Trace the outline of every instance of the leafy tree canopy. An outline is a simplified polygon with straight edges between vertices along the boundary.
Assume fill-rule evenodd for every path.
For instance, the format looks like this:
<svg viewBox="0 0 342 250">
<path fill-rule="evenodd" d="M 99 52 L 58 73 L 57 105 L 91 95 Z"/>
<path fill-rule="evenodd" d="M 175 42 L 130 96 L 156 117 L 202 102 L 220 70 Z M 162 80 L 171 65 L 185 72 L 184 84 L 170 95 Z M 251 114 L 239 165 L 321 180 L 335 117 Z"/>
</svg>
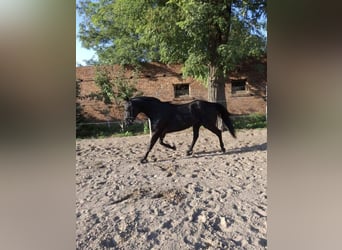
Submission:
<svg viewBox="0 0 342 250">
<path fill-rule="evenodd" d="M 257 56 L 266 52 L 266 38 L 262 32 L 265 28 L 266 22 L 266 0 L 260 0 L 118 0 L 80 0 L 77 6 L 77 10 L 85 19 L 80 25 L 79 37 L 84 47 L 93 49 L 97 52 L 100 63 L 107 64 L 135 65 L 145 61 L 158 61 L 164 63 L 184 63 L 184 73 L 203 80 L 208 78 L 208 65 L 212 64 L 219 67 L 223 71 L 231 70 L 237 62 L 249 56 Z"/>
</svg>

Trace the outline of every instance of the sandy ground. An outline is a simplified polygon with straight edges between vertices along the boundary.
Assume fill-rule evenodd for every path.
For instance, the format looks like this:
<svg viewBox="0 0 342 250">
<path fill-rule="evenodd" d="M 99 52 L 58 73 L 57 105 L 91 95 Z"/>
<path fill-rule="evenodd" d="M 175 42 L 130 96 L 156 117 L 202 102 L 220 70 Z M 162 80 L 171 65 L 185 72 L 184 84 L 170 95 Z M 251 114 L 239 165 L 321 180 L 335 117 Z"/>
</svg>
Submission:
<svg viewBox="0 0 342 250">
<path fill-rule="evenodd" d="M 93 139 L 76 140 L 76 249 L 226 249 L 267 249 L 266 235 L 267 203 L 266 185 L 267 129 L 237 130 L 237 139 L 233 139 L 227 131 L 223 133 L 226 153 L 221 153 L 217 137 L 208 130 L 202 129 L 192 156 L 186 156 L 185 152 L 192 139 L 192 131 L 188 130 L 166 135 L 165 141 L 176 145 L 176 151 L 162 147 L 158 142 L 149 154 L 149 163 L 141 164 L 140 159 L 145 152 L 149 139 L 149 135 L 119 138 Z"/>
</svg>

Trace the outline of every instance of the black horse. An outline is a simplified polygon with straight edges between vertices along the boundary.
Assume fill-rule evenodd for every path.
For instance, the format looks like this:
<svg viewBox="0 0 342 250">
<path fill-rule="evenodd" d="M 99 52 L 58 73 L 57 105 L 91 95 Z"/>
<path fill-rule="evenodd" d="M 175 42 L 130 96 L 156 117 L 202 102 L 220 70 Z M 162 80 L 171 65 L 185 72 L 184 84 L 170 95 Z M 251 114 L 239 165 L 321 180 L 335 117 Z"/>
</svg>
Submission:
<svg viewBox="0 0 342 250">
<path fill-rule="evenodd" d="M 139 113 L 144 113 L 151 121 L 152 137 L 146 153 L 141 160 L 141 164 L 147 162 L 147 157 L 149 153 L 158 139 L 159 137 L 160 144 L 168 148 L 175 150 L 177 148 L 168 144 L 163 141 L 166 133 L 178 131 L 193 127 L 193 140 L 186 155 L 192 154 L 194 146 L 199 135 L 199 129 L 202 125 L 209 130 L 218 136 L 222 152 L 225 152 L 221 131 L 216 126 L 217 116 L 220 115 L 224 123 L 227 127 L 233 137 L 236 138 L 235 134 L 235 130 L 230 119 L 228 111 L 220 104 L 200 100 L 196 100 L 189 103 L 176 105 L 169 102 L 162 102 L 158 99 L 153 97 L 140 96 L 126 100 L 125 109 L 124 121 L 126 125 L 132 124 L 134 120 Z"/>
</svg>

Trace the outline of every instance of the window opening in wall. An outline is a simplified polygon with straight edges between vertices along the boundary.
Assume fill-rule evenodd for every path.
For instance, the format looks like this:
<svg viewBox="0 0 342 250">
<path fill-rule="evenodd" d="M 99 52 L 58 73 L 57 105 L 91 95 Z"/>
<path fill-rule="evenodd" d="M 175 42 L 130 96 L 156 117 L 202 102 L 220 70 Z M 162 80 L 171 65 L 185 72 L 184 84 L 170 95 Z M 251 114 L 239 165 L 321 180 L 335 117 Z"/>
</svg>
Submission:
<svg viewBox="0 0 342 250">
<path fill-rule="evenodd" d="M 189 96 L 189 84 L 175 84 L 174 87 L 174 97 L 176 98 L 185 96 Z"/>
<path fill-rule="evenodd" d="M 236 80 L 231 80 L 231 88 L 232 94 L 247 93 L 248 90 L 247 85 L 246 79 L 240 79 Z"/>
</svg>

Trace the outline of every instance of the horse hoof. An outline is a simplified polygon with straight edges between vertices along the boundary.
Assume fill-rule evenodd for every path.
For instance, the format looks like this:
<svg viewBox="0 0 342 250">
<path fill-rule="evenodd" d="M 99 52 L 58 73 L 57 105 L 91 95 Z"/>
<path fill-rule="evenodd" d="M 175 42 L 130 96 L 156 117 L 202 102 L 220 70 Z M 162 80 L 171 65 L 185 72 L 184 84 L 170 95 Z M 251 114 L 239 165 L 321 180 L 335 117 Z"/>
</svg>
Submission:
<svg viewBox="0 0 342 250">
<path fill-rule="evenodd" d="M 176 150 L 176 146 L 173 145 L 171 148 L 171 149 Z"/>
<path fill-rule="evenodd" d="M 193 151 L 187 151 L 186 154 L 187 156 L 192 155 Z"/>
<path fill-rule="evenodd" d="M 224 148 L 222 148 L 222 152 L 225 153 L 226 151 L 226 149 Z"/>
<path fill-rule="evenodd" d="M 142 159 L 139 161 L 143 164 L 148 162 L 147 159 Z"/>
</svg>

